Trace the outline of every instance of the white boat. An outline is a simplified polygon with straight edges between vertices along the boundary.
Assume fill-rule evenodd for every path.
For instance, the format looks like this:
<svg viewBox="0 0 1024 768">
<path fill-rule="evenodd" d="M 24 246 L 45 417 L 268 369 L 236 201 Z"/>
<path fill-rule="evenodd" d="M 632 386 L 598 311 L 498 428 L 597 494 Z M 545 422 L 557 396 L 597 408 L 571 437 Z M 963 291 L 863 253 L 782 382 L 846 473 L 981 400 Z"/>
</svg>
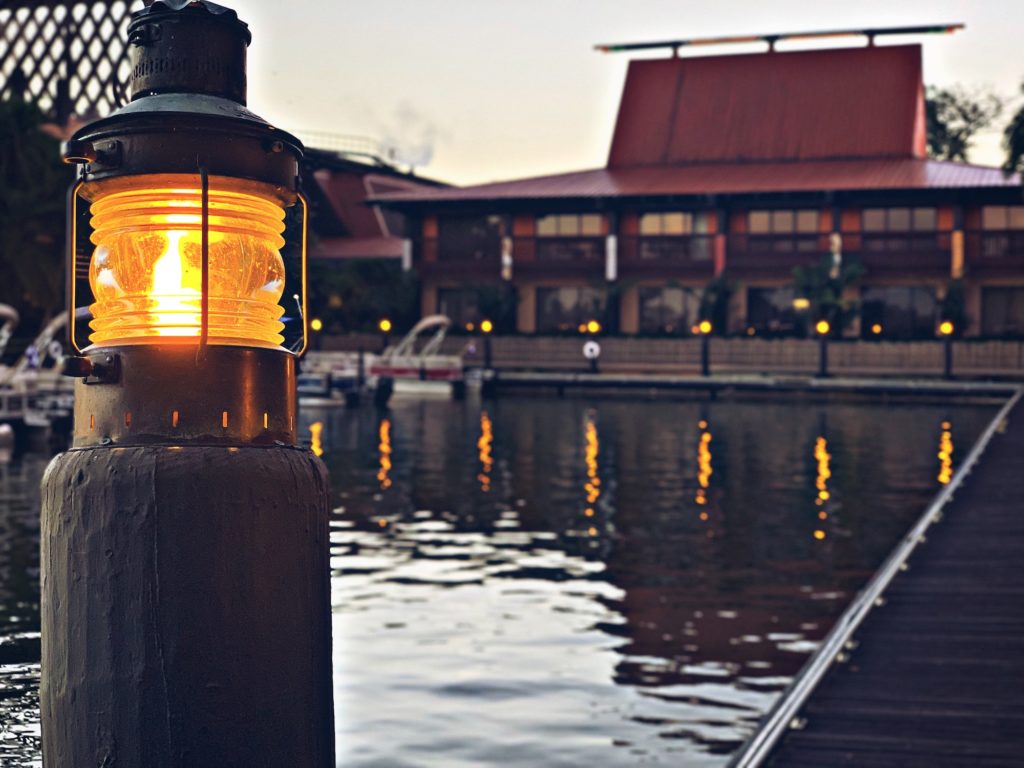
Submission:
<svg viewBox="0 0 1024 768">
<path fill-rule="evenodd" d="M 437 394 L 461 397 L 465 392 L 465 382 L 462 355 L 440 354 L 439 351 L 452 321 L 444 315 L 431 315 L 419 321 L 397 345 L 387 348 L 369 367 L 369 386 L 381 393 L 391 389 L 396 393 L 425 394 Z M 419 335 L 431 332 L 432 336 L 417 350 Z"/>
</svg>

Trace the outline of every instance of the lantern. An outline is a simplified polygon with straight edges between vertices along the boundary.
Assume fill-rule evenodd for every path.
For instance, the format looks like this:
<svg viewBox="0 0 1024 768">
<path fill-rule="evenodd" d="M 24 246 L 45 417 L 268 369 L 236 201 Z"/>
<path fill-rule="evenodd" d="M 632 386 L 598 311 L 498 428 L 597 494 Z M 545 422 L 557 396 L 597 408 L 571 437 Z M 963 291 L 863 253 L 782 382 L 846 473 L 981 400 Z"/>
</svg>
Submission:
<svg viewBox="0 0 1024 768">
<path fill-rule="evenodd" d="M 133 14 L 128 28 L 132 67 L 129 104 L 80 130 L 64 147 L 64 159 L 80 167 L 70 206 L 69 301 L 72 354 L 65 372 L 76 377 L 73 449 L 55 458 L 43 482 L 41 730 L 45 765 L 258 765 L 334 766 L 327 533 L 329 493 L 325 470 L 316 455 L 297 446 L 296 358 L 305 346 L 305 206 L 297 183 L 302 144 L 245 108 L 245 54 L 252 36 L 233 11 L 203 0 L 158 0 Z M 92 318 L 86 343 L 74 323 L 83 288 L 76 277 L 86 256 Z M 280 299 L 299 290 L 298 313 L 288 317 Z"/>
</svg>

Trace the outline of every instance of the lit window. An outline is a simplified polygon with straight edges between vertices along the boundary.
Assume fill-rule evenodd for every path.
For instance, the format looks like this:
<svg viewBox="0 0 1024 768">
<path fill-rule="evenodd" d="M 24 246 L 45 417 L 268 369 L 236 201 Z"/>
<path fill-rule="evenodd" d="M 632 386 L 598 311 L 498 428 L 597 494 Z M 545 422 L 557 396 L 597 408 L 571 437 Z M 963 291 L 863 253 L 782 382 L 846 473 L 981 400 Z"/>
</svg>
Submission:
<svg viewBox="0 0 1024 768">
<path fill-rule="evenodd" d="M 862 214 L 862 224 L 864 232 L 934 232 L 937 228 L 937 210 L 933 207 L 923 207 L 911 208 L 902 207 L 898 208 L 883 208 L 865 209 Z"/>
<path fill-rule="evenodd" d="M 538 237 L 598 237 L 603 235 L 603 220 L 600 214 L 559 214 L 538 217 L 536 221 L 536 233 Z"/>
<path fill-rule="evenodd" d="M 1000 230 L 1017 229 L 1024 229 L 1024 206 L 985 206 L 982 210 L 982 229 Z"/>
<path fill-rule="evenodd" d="M 816 234 L 819 230 L 819 211 L 812 209 L 803 209 L 797 210 L 782 209 L 773 211 L 761 210 L 750 211 L 748 215 L 748 226 L 751 234 Z"/>
</svg>

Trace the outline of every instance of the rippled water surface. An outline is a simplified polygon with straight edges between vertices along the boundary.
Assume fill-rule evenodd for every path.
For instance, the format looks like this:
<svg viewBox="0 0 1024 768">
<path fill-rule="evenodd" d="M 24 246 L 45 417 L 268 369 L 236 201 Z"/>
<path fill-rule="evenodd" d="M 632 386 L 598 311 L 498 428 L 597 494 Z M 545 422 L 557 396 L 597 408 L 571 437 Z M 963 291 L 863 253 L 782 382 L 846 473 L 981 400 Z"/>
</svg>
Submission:
<svg viewBox="0 0 1024 768">
<path fill-rule="evenodd" d="M 330 466 L 336 507 L 331 524 L 336 719 L 339 765 L 372 767 L 723 765 L 827 631 L 830 624 L 952 472 L 994 411 L 991 407 L 783 403 L 683 402 L 506 398 L 484 403 L 395 399 L 390 409 L 304 411 L 303 430 Z M 28 455 L 0 468 L 0 766 L 38 765 L 38 483 L 46 458 Z"/>
</svg>

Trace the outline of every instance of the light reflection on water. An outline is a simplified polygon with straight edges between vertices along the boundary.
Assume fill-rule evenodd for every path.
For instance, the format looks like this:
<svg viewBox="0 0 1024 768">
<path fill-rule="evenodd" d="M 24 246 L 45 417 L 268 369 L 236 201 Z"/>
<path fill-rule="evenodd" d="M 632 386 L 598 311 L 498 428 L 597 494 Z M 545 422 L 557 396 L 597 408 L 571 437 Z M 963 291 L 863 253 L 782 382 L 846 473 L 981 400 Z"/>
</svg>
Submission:
<svg viewBox="0 0 1024 768">
<path fill-rule="evenodd" d="M 602 401 L 506 398 L 491 403 L 395 400 L 389 410 L 320 410 L 303 413 L 303 433 L 331 468 L 336 508 L 331 524 L 335 683 L 339 766 L 543 766 L 722 765 L 828 630 L 830 623 L 943 483 L 994 411 L 986 407 L 823 405 L 813 404 Z M 38 765 L 38 484 L 46 458 L 27 456 L 0 468 L 0 765 Z"/>
<path fill-rule="evenodd" d="M 945 458 L 935 452 L 944 439 L 968 446 L 983 427 L 992 409 L 755 403 L 663 403 L 505 398 L 495 402 L 396 401 L 387 413 L 319 413 L 338 506 L 331 525 L 339 764 L 355 766 L 437 766 L 722 765 L 826 633 L 831 622 L 941 485 Z"/>
</svg>

